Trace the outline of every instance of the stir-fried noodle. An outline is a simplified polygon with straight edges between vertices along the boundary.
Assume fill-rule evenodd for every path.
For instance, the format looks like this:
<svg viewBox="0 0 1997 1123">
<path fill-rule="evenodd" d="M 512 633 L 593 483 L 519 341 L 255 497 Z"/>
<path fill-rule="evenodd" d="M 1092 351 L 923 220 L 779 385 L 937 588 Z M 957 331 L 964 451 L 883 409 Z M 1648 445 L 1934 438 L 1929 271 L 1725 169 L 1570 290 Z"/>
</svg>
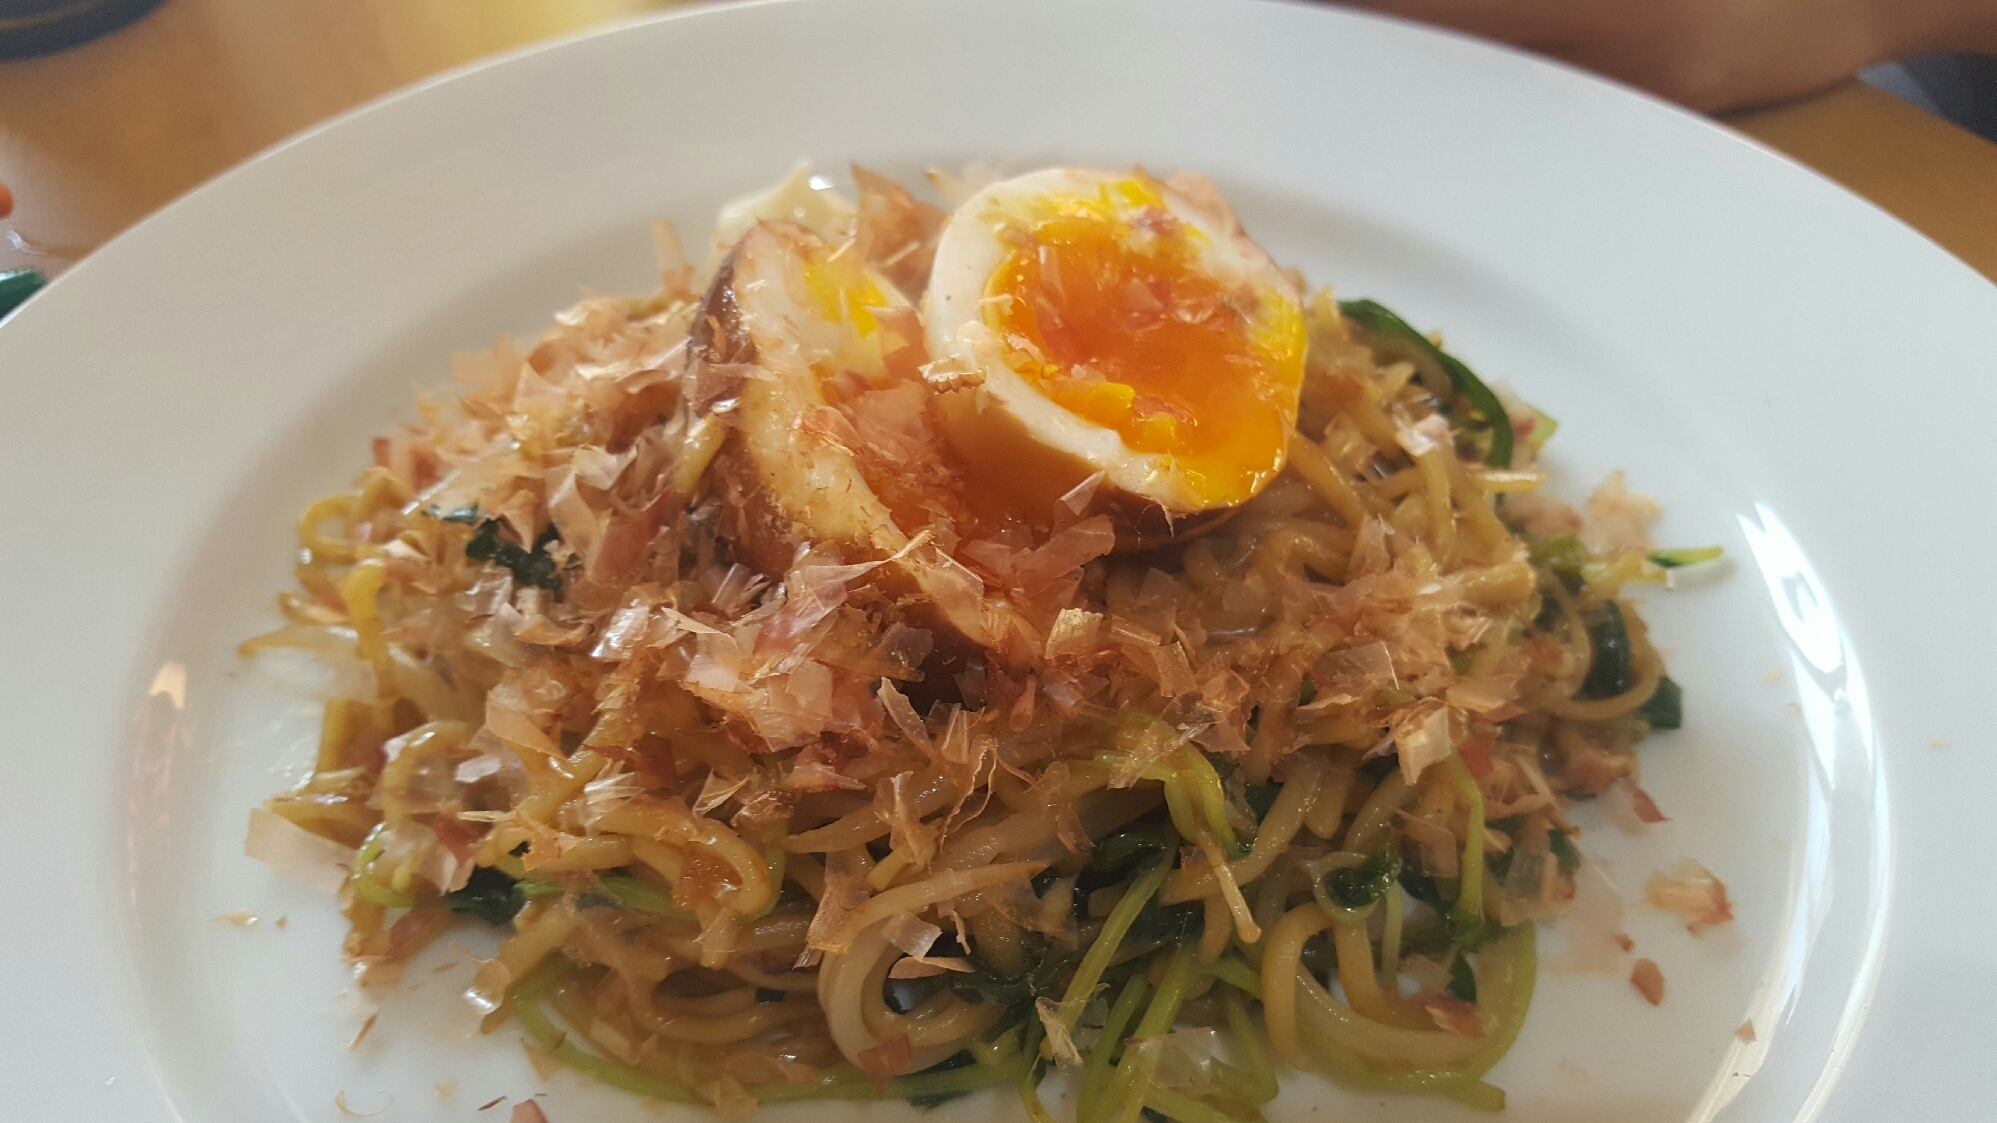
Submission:
<svg viewBox="0 0 1997 1123">
<path fill-rule="evenodd" d="M 1085 1123 L 1131 1123 L 1143 1108 L 1186 1123 L 1253 1121 L 1288 1065 L 1364 1088 L 1432 1092 L 1493 1108 L 1503 1093 L 1480 1080 L 1518 1034 L 1534 990 L 1534 926 L 1570 901 L 1579 860 L 1562 801 L 1632 775 L 1637 741 L 1677 722 L 1677 691 L 1622 589 L 1662 572 L 1636 537 L 1583 535 L 1575 512 L 1536 494 L 1549 419 L 1498 394 L 1378 305 L 1308 298 L 1303 383 L 1281 475 L 1204 533 L 1134 539 L 1114 514 L 1074 501 L 1027 520 L 966 517 L 965 488 L 926 411 L 936 398 L 978 392 L 935 365 L 873 360 L 875 373 L 770 431 L 843 449 L 897 518 L 863 544 L 784 534 L 745 449 L 771 356 L 729 342 L 728 314 L 666 241 L 663 290 L 641 298 L 586 298 L 529 348 L 458 359 L 456 399 L 424 399 L 419 421 L 375 442 L 373 467 L 299 516 L 298 588 L 279 597 L 288 625 L 244 646 L 305 648 L 367 667 L 370 688 L 329 701 L 313 774 L 266 811 L 352 851 L 345 953 L 374 972 L 388 971 L 469 914 L 508 933 L 472 989 L 491 1026 L 513 1017 L 555 1058 L 617 1087 L 739 1114 L 764 1101 L 885 1095 L 927 1102 L 998 1083 L 1016 1085 L 1040 1119 L 1039 1080 L 1067 1070 Z M 940 214 L 864 173 L 847 245 L 890 281 L 925 267 Z M 919 346 L 915 309 L 881 307 L 880 336 Z M 831 485 L 809 501 L 832 509 L 847 499 Z"/>
</svg>

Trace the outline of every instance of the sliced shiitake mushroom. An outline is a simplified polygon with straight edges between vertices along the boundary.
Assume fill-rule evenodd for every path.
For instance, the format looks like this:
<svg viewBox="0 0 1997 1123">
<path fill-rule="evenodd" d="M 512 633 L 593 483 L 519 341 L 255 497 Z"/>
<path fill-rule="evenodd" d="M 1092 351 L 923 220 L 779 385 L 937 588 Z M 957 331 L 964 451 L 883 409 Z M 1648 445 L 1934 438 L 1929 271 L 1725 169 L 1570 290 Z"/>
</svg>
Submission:
<svg viewBox="0 0 1997 1123">
<path fill-rule="evenodd" d="M 930 543 L 916 541 L 929 510 L 907 499 L 889 503 L 902 481 L 878 473 L 870 480 L 849 421 L 835 404 L 857 392 L 901 388 L 924 395 L 906 348 L 920 348 L 919 332 L 894 327 L 907 302 L 844 246 L 834 246 L 800 225 L 765 221 L 746 232 L 722 262 L 705 298 L 692 341 L 701 368 L 696 376 L 732 428 L 709 470 L 704 484 L 724 502 L 730 540 L 742 562 L 780 579 L 805 548 L 830 546 L 851 562 L 885 559 L 884 584 L 906 602 L 912 617 L 937 630 L 938 655 L 993 645 L 977 578 Z"/>
</svg>

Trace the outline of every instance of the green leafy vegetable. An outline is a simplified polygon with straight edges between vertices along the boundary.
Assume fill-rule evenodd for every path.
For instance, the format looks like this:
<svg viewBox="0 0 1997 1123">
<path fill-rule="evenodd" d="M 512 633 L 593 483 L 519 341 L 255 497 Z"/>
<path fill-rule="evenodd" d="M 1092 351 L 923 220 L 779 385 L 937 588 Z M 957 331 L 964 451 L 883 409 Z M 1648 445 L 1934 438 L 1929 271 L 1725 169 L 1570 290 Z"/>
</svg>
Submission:
<svg viewBox="0 0 1997 1123">
<path fill-rule="evenodd" d="M 1400 873 L 1399 884 L 1409 896 L 1440 913 L 1447 913 L 1448 903 L 1444 901 L 1434 878 L 1412 865 L 1405 865 Z"/>
<path fill-rule="evenodd" d="M 1466 1002 L 1477 1002 L 1477 990 L 1475 974 L 1466 955 L 1458 954 L 1452 961 L 1449 971 L 1449 981 L 1445 991 L 1451 996 Z"/>
<path fill-rule="evenodd" d="M 501 522 L 496 519 L 486 519 L 465 546 L 465 556 L 471 560 L 489 563 L 508 570 L 522 584 L 559 592 L 562 582 L 555 561 L 546 551 L 548 546 L 559 540 L 559 534 L 552 526 L 538 538 L 531 551 L 501 536 Z"/>
<path fill-rule="evenodd" d="M 1519 848 L 1518 843 L 1520 833 L 1528 819 L 1527 815 L 1515 815 L 1491 822 L 1487 825 L 1511 837 L 1512 844 L 1499 853 L 1487 856 L 1485 869 L 1494 881 L 1501 883 L 1505 880 Z"/>
<path fill-rule="evenodd" d="M 1173 942 L 1188 939 L 1198 935 L 1202 929 L 1204 920 L 1204 907 L 1202 902 L 1195 901 L 1163 906 L 1153 897 L 1140 911 L 1125 937 L 1127 944 L 1138 946 Z"/>
<path fill-rule="evenodd" d="M 1110 835 L 1098 842 L 1092 851 L 1086 869 L 1097 872 L 1115 872 L 1163 852 L 1166 843 L 1162 831 L 1138 829 L 1118 832 Z"/>
<path fill-rule="evenodd" d="M 911 1075 L 923 1075 L 943 1073 L 967 1067 L 976 1063 L 974 1055 L 966 1048 L 931 1066 Z"/>
<path fill-rule="evenodd" d="M 526 901 L 519 881 L 496 869 L 481 866 L 474 869 L 466 885 L 444 896 L 444 902 L 451 912 L 475 916 L 495 927 L 508 925 Z"/>
<path fill-rule="evenodd" d="M 1653 730 L 1675 730 L 1682 726 L 1682 688 L 1667 675 L 1660 679 L 1655 692 L 1636 712 L 1636 716 L 1646 721 Z"/>
<path fill-rule="evenodd" d="M 1657 565 L 1669 569 L 1696 565 L 1716 560 L 1723 556 L 1723 548 L 1718 546 L 1699 548 L 1684 548 L 1657 550 L 1648 554 L 1648 560 Z"/>
<path fill-rule="evenodd" d="M 535 1042 L 586 1077 L 644 1096 L 676 1103 L 704 1102 L 677 1083 L 585 1050 L 576 1045 L 575 1036 L 557 1025 L 540 1004 L 540 997 L 570 975 L 573 966 L 560 954 L 552 956 L 511 989 L 507 999 L 522 1027 Z M 930 1097 L 977 1090 L 1020 1077 L 1027 1069 L 1026 1057 L 1014 1052 L 994 1064 L 954 1064 L 935 1066 L 920 1073 L 890 1079 L 882 1090 L 850 1067 L 847 1075 L 831 1074 L 809 1083 L 751 1084 L 746 1089 L 761 1102 L 770 1103 L 817 1098 L 869 1100 L 887 1097 L 919 1102 Z"/>
<path fill-rule="evenodd" d="M 1632 683 L 1631 645 L 1626 625 L 1619 606 L 1612 601 L 1602 606 L 1589 626 L 1589 633 L 1594 650 L 1594 657 L 1577 697 L 1587 699 L 1609 698 L 1628 692 Z"/>
<path fill-rule="evenodd" d="M 947 985 L 957 996 L 973 1003 L 993 1001 L 1008 1009 L 1023 1007 L 1037 997 L 1058 995 L 1061 991 L 1060 980 L 1072 970 L 1084 953 L 1081 949 L 1065 950 L 1050 945 L 1036 934 L 1028 934 L 1035 937 L 1027 942 L 1027 952 L 1039 956 L 1027 970 L 1017 977 L 1004 976 L 975 954 L 970 956 L 974 970 L 968 973 L 954 972 L 949 975 Z"/>
<path fill-rule="evenodd" d="M 438 517 L 444 522 L 463 525 L 477 525 L 480 517 L 478 505 L 472 505 L 455 509 Z"/>
<path fill-rule="evenodd" d="M 1485 459 L 1490 466 L 1504 468 L 1510 467 L 1514 445 L 1514 435 L 1509 417 L 1501 401 L 1468 367 L 1430 342 L 1428 338 L 1391 311 L 1373 300 L 1340 301 L 1340 313 L 1372 332 L 1401 340 L 1439 365 L 1448 376 L 1456 393 L 1462 396 L 1490 427 L 1491 447 Z"/>
<path fill-rule="evenodd" d="M 672 917 L 687 917 L 693 915 L 677 907 L 667 893 L 630 874 L 609 873 L 599 876 L 600 885 L 615 901 L 618 906 L 631 910 Z"/>
<path fill-rule="evenodd" d="M 1282 785 L 1277 783 L 1245 785 L 1243 793 L 1245 800 L 1258 822 L 1266 818 L 1281 790 Z"/>
<path fill-rule="evenodd" d="M 947 976 L 946 986 L 958 997 L 974 1005 L 991 1001 L 1006 1009 L 1034 996 L 1032 990 L 1023 978 L 1016 979 L 1003 976 L 988 967 L 979 966 L 970 972 L 956 972 Z"/>
<path fill-rule="evenodd" d="M 1534 565 L 1548 570 L 1561 580 L 1570 590 L 1578 589 L 1584 579 L 1584 568 L 1590 561 L 1589 552 L 1574 533 L 1563 533 L 1538 540 L 1529 545 L 1528 560 Z"/>
<path fill-rule="evenodd" d="M 1330 870 L 1324 877 L 1325 894 L 1335 903 L 1346 909 L 1358 909 L 1373 904 L 1393 888 L 1400 873 L 1401 863 L 1391 846 L 1383 846 L 1359 865 Z"/>
<path fill-rule="evenodd" d="M 927 1110 L 970 1094 L 971 1089 L 964 1088 L 930 1092 L 907 1096 L 907 1102 L 916 1107 Z M 962 1069 L 975 1063 L 975 1058 L 969 1050 L 963 1050 L 930 1067 L 911 1075 L 918 1076 L 935 1075 Z"/>
<path fill-rule="evenodd" d="M 45 278 L 40 270 L 32 268 L 0 272 L 0 318 L 5 316 L 45 285 Z"/>
<path fill-rule="evenodd" d="M 1548 837 L 1549 849 L 1555 858 L 1562 873 L 1571 876 L 1577 871 L 1581 863 L 1581 857 L 1567 832 L 1556 828 L 1550 831 Z"/>
</svg>

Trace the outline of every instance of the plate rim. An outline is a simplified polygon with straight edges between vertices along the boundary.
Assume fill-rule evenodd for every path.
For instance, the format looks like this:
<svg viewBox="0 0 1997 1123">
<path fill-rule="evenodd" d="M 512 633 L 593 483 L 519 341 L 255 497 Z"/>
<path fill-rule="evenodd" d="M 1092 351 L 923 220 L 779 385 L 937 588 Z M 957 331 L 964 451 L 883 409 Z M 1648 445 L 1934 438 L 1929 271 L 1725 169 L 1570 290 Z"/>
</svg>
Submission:
<svg viewBox="0 0 1997 1123">
<path fill-rule="evenodd" d="M 49 286 L 48 293 L 69 292 L 86 284 L 72 279 L 113 267 L 129 244 L 151 236 L 150 231 L 179 222 L 195 197 L 208 198 L 250 179 L 297 147 L 329 143 L 318 138 L 345 129 L 353 120 L 391 111 L 388 107 L 429 94 L 435 88 L 533 57 L 554 54 L 586 41 L 628 34 L 642 28 L 758 8 L 803 7 L 807 0 L 750 0 L 741 4 L 711 3 L 647 15 L 525 46 L 467 64 L 388 93 L 272 145 L 165 206 L 105 244 Z M 1916 238 L 1976 281 L 1983 281 L 1968 265 L 1901 220 L 1817 172 L 1747 136 L 1637 90 L 1619 86 L 1570 66 L 1505 48 L 1496 50 L 1532 65 L 1579 77 L 1596 87 L 1597 96 L 1621 94 L 1705 126 L 1703 131 L 1737 142 L 1761 158 L 1772 157 L 1792 173 L 1802 171 L 1820 188 L 1828 187 L 1842 197 L 1841 205 L 1853 202 Z M 1490 44 L 1391 18 L 1342 10 L 1328 13 L 1331 17 L 1386 23 L 1470 45 L 1481 51 L 1494 49 Z M 24 322 L 39 326 L 35 308 L 49 302 L 40 294 L 0 328 L 0 354 L 4 354 Z M 1236 0 L 1243 5 L 1321 9 L 1284 0 Z M 1889 951 L 1883 944 L 1874 957 L 1881 962 Z M 958 0 L 956 7 L 975 7 L 975 0 Z M 1853 1045 L 1863 1027 L 1853 1026 Z"/>
</svg>

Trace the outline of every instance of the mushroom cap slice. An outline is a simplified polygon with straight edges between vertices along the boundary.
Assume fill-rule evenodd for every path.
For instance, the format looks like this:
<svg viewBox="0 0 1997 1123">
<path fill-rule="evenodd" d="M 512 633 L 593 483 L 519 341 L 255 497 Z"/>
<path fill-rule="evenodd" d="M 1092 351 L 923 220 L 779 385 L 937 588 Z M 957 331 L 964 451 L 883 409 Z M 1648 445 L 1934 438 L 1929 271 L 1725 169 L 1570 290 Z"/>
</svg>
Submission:
<svg viewBox="0 0 1997 1123">
<path fill-rule="evenodd" d="M 918 395 L 925 409 L 930 393 L 915 374 L 922 344 L 906 299 L 861 263 L 849 244 L 835 247 L 801 225 L 765 221 L 748 230 L 723 260 L 705 297 L 691 340 L 700 364 L 696 395 L 709 410 L 727 415 L 732 429 L 705 477 L 727 512 L 727 534 L 740 561 L 780 580 L 805 549 L 830 546 L 851 562 L 884 560 L 880 583 L 937 634 L 938 653 L 992 646 L 994 634 L 979 579 L 922 535 L 934 513 L 906 489 L 907 480 L 877 464 L 871 480 L 850 406 L 869 392 Z M 920 469 L 936 472 L 949 454 L 938 440 Z"/>
</svg>

